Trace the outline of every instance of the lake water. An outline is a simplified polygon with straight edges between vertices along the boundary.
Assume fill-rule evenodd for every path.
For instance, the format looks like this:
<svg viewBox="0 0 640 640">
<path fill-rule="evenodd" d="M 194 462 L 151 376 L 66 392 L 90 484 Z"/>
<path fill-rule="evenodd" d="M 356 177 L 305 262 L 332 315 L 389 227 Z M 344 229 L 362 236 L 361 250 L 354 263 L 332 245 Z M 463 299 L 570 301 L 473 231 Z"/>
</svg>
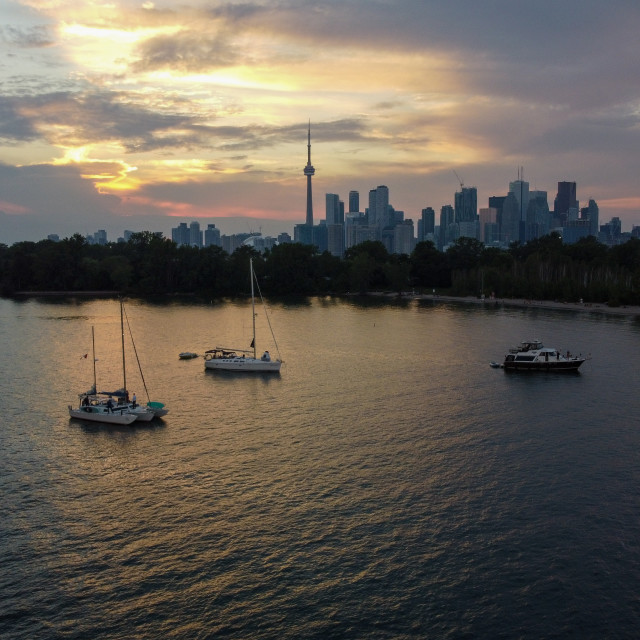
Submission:
<svg viewBox="0 0 640 640">
<path fill-rule="evenodd" d="M 165 402 L 171 411 L 164 420 L 125 428 L 70 421 L 66 406 L 92 384 L 91 327 L 95 328 L 98 387 L 121 387 L 119 307 L 116 300 L 0 300 L 0 496 L 0 638 L 82 638 L 636 638 L 640 627 L 640 319 L 595 314 L 455 305 L 434 302 L 312 299 L 295 304 L 272 302 L 270 316 L 284 363 L 281 375 L 239 376 L 204 370 L 203 359 L 178 361 L 178 353 L 222 346 L 247 347 L 251 340 L 251 310 L 247 302 L 181 303 L 125 302 L 151 400 Z M 593 356 L 577 375 L 509 373 L 488 367 L 518 341 L 535 338 L 560 349 Z M 146 400 L 133 354 L 128 350 L 128 388 Z M 276 353 L 258 312 L 258 346 Z"/>
</svg>

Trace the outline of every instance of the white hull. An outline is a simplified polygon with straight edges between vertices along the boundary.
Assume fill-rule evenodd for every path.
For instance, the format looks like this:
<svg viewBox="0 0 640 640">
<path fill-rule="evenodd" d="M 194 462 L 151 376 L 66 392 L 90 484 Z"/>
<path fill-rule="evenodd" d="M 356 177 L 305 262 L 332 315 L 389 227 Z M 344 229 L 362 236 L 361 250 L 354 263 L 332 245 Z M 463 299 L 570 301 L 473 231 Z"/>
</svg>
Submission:
<svg viewBox="0 0 640 640">
<path fill-rule="evenodd" d="M 132 423 L 136 420 L 136 415 L 124 411 L 110 412 L 104 411 L 94 406 L 85 406 L 75 409 L 69 405 L 69 413 L 71 418 L 73 418 L 95 422 L 100 422 L 110 424 L 128 425 Z"/>
<path fill-rule="evenodd" d="M 156 417 L 155 413 L 151 410 L 144 407 L 138 405 L 135 409 L 131 406 L 128 407 L 128 412 L 135 416 L 136 420 L 142 422 L 146 422 L 150 421 Z"/>
<path fill-rule="evenodd" d="M 148 402 L 145 408 L 149 411 L 153 412 L 154 416 L 159 418 L 164 416 L 168 414 L 169 410 L 165 408 L 164 404 L 157 402 Z"/>
<path fill-rule="evenodd" d="M 205 368 L 216 370 L 255 372 L 280 372 L 281 362 L 277 360 L 271 360 L 267 361 L 249 357 L 234 357 L 232 358 L 212 358 L 205 361 Z"/>
</svg>

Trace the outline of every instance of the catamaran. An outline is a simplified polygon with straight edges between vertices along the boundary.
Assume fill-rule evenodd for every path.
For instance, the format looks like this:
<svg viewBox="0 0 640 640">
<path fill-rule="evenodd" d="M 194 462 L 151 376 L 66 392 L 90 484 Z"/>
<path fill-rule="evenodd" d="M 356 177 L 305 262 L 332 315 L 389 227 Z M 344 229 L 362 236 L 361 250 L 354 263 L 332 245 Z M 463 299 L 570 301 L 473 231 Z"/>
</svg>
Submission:
<svg viewBox="0 0 640 640">
<path fill-rule="evenodd" d="M 85 420 L 110 424 L 128 425 L 134 422 L 138 417 L 129 411 L 128 407 L 114 404 L 112 398 L 107 398 L 108 394 L 101 394 L 96 391 L 96 372 L 95 343 L 94 328 L 92 327 L 93 374 L 94 378 L 93 387 L 89 390 L 83 393 L 79 394 L 79 406 L 76 408 L 69 404 L 68 407 L 70 417 Z"/>
</svg>

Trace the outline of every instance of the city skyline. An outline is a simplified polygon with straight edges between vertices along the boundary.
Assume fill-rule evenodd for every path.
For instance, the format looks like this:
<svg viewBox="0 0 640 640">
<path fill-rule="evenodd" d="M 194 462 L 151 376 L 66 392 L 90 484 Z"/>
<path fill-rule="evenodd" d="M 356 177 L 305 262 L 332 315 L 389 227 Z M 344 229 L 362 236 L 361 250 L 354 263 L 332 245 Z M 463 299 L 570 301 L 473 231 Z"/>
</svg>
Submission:
<svg viewBox="0 0 640 640">
<path fill-rule="evenodd" d="M 10 0 L 3 4 L 4 25 L 0 29 L 0 243 L 41 239 L 52 233 L 62 236 L 105 229 L 113 236 L 124 228 L 169 233 L 179 220 L 197 220 L 238 232 L 262 229 L 271 236 L 305 222 L 304 143 L 312 126 L 315 163 L 313 207 L 320 213 L 327 192 L 346 200 L 350 191 L 358 191 L 362 199 L 377 185 L 388 185 L 395 207 L 417 223 L 424 208 L 452 205 L 460 182 L 478 188 L 478 207 L 486 207 L 490 197 L 504 195 L 522 165 L 532 191 L 545 190 L 552 196 L 559 181 L 577 182 L 581 204 L 596 199 L 602 222 L 618 216 L 626 230 L 640 223 L 640 198 L 637 187 L 640 99 L 640 51 L 631 45 L 640 22 L 640 7 L 622 0 L 590 7 L 576 1 L 537 3 L 535 12 L 522 2 L 493 2 L 491 11 L 474 3 L 362 2 L 310 5 L 303 2 L 188 2 L 176 8 L 174 3 L 117 1 L 100 7 L 79 1 Z"/>
</svg>

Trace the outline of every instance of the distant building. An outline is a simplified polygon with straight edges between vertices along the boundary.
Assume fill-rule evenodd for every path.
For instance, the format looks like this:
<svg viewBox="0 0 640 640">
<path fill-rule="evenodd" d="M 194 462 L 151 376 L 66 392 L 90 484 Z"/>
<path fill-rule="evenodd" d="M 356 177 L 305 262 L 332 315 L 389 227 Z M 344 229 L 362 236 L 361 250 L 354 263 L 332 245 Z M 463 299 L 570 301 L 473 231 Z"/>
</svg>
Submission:
<svg viewBox="0 0 640 640">
<path fill-rule="evenodd" d="M 454 208 L 450 205 L 445 205 L 441 207 L 440 216 L 440 237 L 438 247 L 441 251 L 456 238 L 451 237 L 455 234 L 451 228 L 454 223 Z"/>
<path fill-rule="evenodd" d="M 590 226 L 590 235 L 597 237 L 598 233 L 599 225 L 599 208 L 597 204 L 594 199 L 589 199 L 587 208 L 586 206 L 585 217 L 589 220 Z"/>
<path fill-rule="evenodd" d="M 576 213 L 575 218 L 577 218 L 577 213 L 579 209 L 579 205 L 577 199 L 576 182 L 562 181 L 558 183 L 558 190 L 554 202 L 554 226 L 562 225 L 565 221 L 573 216 L 573 212 Z"/>
<path fill-rule="evenodd" d="M 193 247 L 202 248 L 203 244 L 203 235 L 198 221 L 192 221 L 189 228 L 189 244 Z"/>
<path fill-rule="evenodd" d="M 497 225 L 497 209 L 493 207 L 488 207 L 479 209 L 479 228 L 478 239 L 487 245 L 492 244 L 497 241 L 496 235 Z"/>
<path fill-rule="evenodd" d="M 53 242 L 59 242 L 60 239 L 58 234 L 49 234 L 47 237 L 47 239 Z"/>
<path fill-rule="evenodd" d="M 345 247 L 345 239 L 344 224 L 326 224 L 327 236 L 327 249 L 332 256 L 341 257 L 344 255 Z"/>
<path fill-rule="evenodd" d="M 176 228 L 172 228 L 171 232 L 172 234 L 172 241 L 176 243 L 176 245 L 181 246 L 186 246 L 190 245 L 190 232 L 189 228 L 185 222 L 181 222 Z"/>
<path fill-rule="evenodd" d="M 350 212 L 346 214 L 345 223 L 345 250 L 366 240 L 375 239 L 375 230 L 370 230 L 367 221 L 367 217 L 363 214 L 359 212 Z"/>
<path fill-rule="evenodd" d="M 91 236 L 87 237 L 87 240 L 92 244 L 103 245 L 107 245 L 107 234 L 106 230 L 98 230 Z"/>
<path fill-rule="evenodd" d="M 520 214 L 520 203 L 511 191 L 503 202 L 502 211 L 502 222 L 500 230 L 501 236 L 501 241 L 506 247 L 512 243 L 520 241 L 520 225 L 521 221 Z"/>
<path fill-rule="evenodd" d="M 455 193 L 454 202 L 454 222 L 458 223 L 465 222 L 477 222 L 477 187 L 461 187 L 460 191 Z"/>
<path fill-rule="evenodd" d="M 569 244 L 574 244 L 579 240 L 587 237 L 591 235 L 590 230 L 590 225 L 589 220 L 585 219 L 586 220 L 567 220 L 562 229 L 562 238 L 564 243 Z"/>
<path fill-rule="evenodd" d="M 353 190 L 349 192 L 349 202 L 348 213 L 359 213 L 359 192 Z"/>
<path fill-rule="evenodd" d="M 375 241 L 378 237 L 378 229 L 367 224 L 367 217 L 361 214 L 348 214 L 345 226 L 345 250 L 367 241 Z"/>
<path fill-rule="evenodd" d="M 335 225 L 344 223 L 344 203 L 342 202 L 337 194 L 327 193 L 326 196 L 326 213 L 325 217 L 327 225 Z"/>
<path fill-rule="evenodd" d="M 600 226 L 600 230 L 598 238 L 602 242 L 609 245 L 615 245 L 619 244 L 622 236 L 621 227 L 621 220 L 617 217 L 613 217 L 610 222 Z"/>
<path fill-rule="evenodd" d="M 294 228 L 294 242 L 297 243 L 306 244 L 310 245 L 313 244 L 313 225 L 303 224 L 297 224 Z"/>
<path fill-rule="evenodd" d="M 502 218 L 504 201 L 506 200 L 506 196 L 490 196 L 488 202 L 489 207 L 496 210 L 496 223 L 498 231 L 498 242 L 502 235 Z"/>
<path fill-rule="evenodd" d="M 526 222 L 525 241 L 527 242 L 549 234 L 551 220 L 551 216 L 548 204 L 547 191 L 534 190 L 529 193 L 529 201 L 526 214 Z"/>
<path fill-rule="evenodd" d="M 204 232 L 204 247 L 215 246 L 220 247 L 222 246 L 221 235 L 220 231 L 215 224 L 209 223 L 206 230 Z"/>
<path fill-rule="evenodd" d="M 369 225 L 377 227 L 382 230 L 384 227 L 393 226 L 393 222 L 389 208 L 389 188 L 384 185 L 380 185 L 375 189 L 370 190 L 369 195 Z"/>
<path fill-rule="evenodd" d="M 422 209 L 420 221 L 418 219 L 418 229 L 417 238 L 418 242 L 426 240 L 428 236 L 433 237 L 435 230 L 435 210 L 431 207 L 427 207 Z"/>
<path fill-rule="evenodd" d="M 530 198 L 529 187 L 529 183 L 520 178 L 509 183 L 509 193 L 512 193 L 516 199 L 518 203 L 521 221 L 525 221 Z"/>
<path fill-rule="evenodd" d="M 413 220 L 408 219 L 394 227 L 394 241 L 393 252 L 397 254 L 405 254 L 410 255 L 415 247 L 414 227 Z"/>
</svg>

